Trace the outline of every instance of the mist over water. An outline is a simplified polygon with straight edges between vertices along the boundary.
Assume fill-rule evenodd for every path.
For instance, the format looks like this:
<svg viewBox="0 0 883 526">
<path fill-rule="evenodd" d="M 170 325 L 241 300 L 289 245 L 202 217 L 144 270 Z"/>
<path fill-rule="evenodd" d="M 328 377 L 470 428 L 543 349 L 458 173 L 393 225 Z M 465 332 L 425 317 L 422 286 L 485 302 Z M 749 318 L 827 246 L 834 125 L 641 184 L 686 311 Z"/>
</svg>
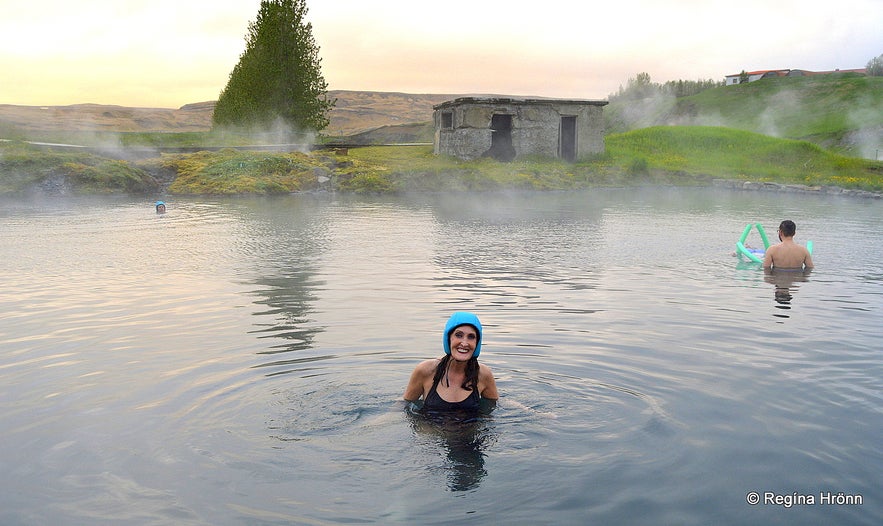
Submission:
<svg viewBox="0 0 883 526">
<path fill-rule="evenodd" d="M 444 524 L 459 521 L 516 524 L 879 524 L 883 517 L 879 500 L 883 455 L 878 438 L 883 415 L 883 360 L 879 348 L 883 293 L 883 212 L 879 200 L 697 189 L 646 188 L 565 193 L 442 194 L 376 198 L 322 195 L 227 199 L 167 198 L 167 213 L 157 216 L 151 200 L 102 197 L 0 201 L 0 341 L 0 464 L 7 475 L 0 484 L 0 524 L 178 524 L 333 523 Z M 440 334 L 453 310 L 474 310 L 486 328 L 481 360 L 493 369 L 503 398 L 494 411 L 471 422 L 452 424 L 421 419 L 400 401 L 410 371 L 421 360 L 441 355 Z M 797 222 L 797 242 L 814 241 L 816 270 L 807 276 L 769 275 L 730 254 L 747 222 L 761 222 L 769 233 L 786 217 Z M 815 495 L 815 503 L 790 506 L 747 502 L 749 494 Z M 825 491 L 863 496 L 862 505 L 818 505 Z"/>
</svg>

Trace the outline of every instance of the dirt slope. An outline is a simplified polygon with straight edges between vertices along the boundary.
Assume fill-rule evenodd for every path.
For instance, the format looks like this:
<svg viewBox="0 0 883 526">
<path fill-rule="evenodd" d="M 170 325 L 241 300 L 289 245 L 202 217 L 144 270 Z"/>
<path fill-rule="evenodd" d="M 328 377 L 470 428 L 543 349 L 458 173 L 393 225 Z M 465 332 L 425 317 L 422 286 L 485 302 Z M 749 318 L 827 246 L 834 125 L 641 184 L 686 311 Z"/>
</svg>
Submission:
<svg viewBox="0 0 883 526">
<path fill-rule="evenodd" d="M 0 136 L 6 130 L 15 130 L 21 132 L 69 131 L 124 132 L 170 132 L 206 131 L 210 128 L 214 101 L 186 104 L 178 109 L 160 108 L 141 108 L 94 104 L 81 104 L 65 106 L 21 106 L 0 104 Z M 459 95 L 419 94 L 355 91 L 329 91 L 329 97 L 338 100 L 330 115 L 331 124 L 324 132 L 329 135 L 352 135 L 382 126 L 424 122 L 432 120 L 432 106 Z"/>
</svg>

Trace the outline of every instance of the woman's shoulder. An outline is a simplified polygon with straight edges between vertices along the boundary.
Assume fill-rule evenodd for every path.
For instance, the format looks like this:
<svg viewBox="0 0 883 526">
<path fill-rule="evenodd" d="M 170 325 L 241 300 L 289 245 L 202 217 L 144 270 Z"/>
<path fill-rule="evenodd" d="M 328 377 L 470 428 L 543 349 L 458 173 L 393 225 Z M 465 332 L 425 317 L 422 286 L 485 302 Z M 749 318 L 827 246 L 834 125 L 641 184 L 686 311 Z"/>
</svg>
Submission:
<svg viewBox="0 0 883 526">
<path fill-rule="evenodd" d="M 479 378 L 493 377 L 493 374 L 490 367 L 488 365 L 484 364 L 479 364 Z"/>
<path fill-rule="evenodd" d="M 433 358 L 421 362 L 415 367 L 415 371 L 423 375 L 433 375 L 440 361 L 440 358 Z"/>
</svg>

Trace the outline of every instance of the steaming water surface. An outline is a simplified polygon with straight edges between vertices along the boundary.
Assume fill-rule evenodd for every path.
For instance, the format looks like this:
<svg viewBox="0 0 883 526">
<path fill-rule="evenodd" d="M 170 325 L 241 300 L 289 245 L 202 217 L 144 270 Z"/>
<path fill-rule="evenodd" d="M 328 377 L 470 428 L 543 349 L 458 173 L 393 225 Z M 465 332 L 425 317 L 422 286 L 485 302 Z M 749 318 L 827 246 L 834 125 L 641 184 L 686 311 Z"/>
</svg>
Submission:
<svg viewBox="0 0 883 526">
<path fill-rule="evenodd" d="M 819 196 L 657 189 L 557 194 L 404 197 L 384 199 L 302 196 L 271 199 L 168 199 L 168 214 L 157 216 L 149 202 L 113 198 L 0 202 L 0 342 L 0 524 L 425 524 L 481 521 L 500 524 L 879 524 L 883 519 L 883 449 L 883 359 L 880 342 L 883 307 L 883 208 L 879 201 Z M 399 400 L 414 364 L 441 353 L 441 327 L 453 310 L 475 310 L 485 325 L 482 361 L 494 369 L 503 399 L 491 416 L 464 426 L 439 425 L 409 414 Z M 811 275 L 770 276 L 730 255 L 745 224 L 759 220 L 772 235 L 783 218 L 796 220 L 799 241 L 814 240 L 816 269 Z M 821 504 L 825 492 L 861 497 L 861 505 Z M 752 507 L 745 496 L 758 491 L 762 502 Z M 764 504 L 765 492 L 780 497 L 779 504 Z"/>
</svg>

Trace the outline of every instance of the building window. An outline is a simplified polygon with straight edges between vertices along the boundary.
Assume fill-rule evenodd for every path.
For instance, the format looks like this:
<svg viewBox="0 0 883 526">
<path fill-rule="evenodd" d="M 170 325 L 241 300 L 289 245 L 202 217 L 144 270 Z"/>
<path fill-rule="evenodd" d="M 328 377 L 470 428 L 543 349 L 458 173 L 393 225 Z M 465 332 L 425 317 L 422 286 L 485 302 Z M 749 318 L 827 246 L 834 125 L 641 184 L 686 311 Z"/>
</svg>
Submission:
<svg viewBox="0 0 883 526">
<path fill-rule="evenodd" d="M 441 112 L 441 129 L 453 129 L 453 111 Z"/>
</svg>

